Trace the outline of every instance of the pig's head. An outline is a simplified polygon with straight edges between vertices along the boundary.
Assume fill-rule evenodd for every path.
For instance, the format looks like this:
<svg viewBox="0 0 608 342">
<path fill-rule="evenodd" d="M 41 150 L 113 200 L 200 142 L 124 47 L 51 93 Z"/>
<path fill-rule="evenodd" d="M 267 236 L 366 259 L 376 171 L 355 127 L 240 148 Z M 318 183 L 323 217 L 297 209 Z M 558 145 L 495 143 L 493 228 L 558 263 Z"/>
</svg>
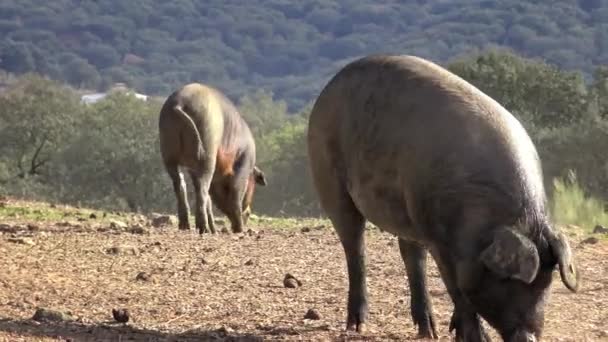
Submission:
<svg viewBox="0 0 608 342">
<path fill-rule="evenodd" d="M 266 186 L 267 182 L 264 173 L 255 165 L 248 179 L 247 186 L 243 200 L 242 206 L 243 210 L 243 216 L 244 224 L 247 224 L 248 219 L 251 213 L 251 205 L 256 184 L 263 186 Z"/>
<path fill-rule="evenodd" d="M 501 228 L 495 231 L 488 244 L 481 252 L 474 266 L 461 264 L 458 268 L 458 285 L 476 311 L 498 331 L 506 342 L 535 341 L 542 336 L 544 322 L 544 307 L 550 288 L 553 270 L 558 266 L 562 282 L 574 293 L 578 290 L 580 280 L 569 245 L 564 235 L 546 226 L 536 244 L 514 228 Z"/>
</svg>

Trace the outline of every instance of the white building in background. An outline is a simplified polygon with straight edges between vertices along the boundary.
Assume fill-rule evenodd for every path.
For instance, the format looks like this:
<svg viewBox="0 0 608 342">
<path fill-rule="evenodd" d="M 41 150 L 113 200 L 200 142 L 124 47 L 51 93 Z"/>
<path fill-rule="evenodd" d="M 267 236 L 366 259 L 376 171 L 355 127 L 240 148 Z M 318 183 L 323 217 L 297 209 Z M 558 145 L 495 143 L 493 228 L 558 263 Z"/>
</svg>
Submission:
<svg viewBox="0 0 608 342">
<path fill-rule="evenodd" d="M 81 96 L 81 102 L 85 104 L 92 104 L 97 102 L 101 100 L 111 93 L 116 92 L 122 92 L 130 94 L 143 101 L 148 101 L 148 95 L 138 93 L 128 89 L 124 83 L 115 83 L 106 93 L 97 93 L 85 94 Z"/>
</svg>

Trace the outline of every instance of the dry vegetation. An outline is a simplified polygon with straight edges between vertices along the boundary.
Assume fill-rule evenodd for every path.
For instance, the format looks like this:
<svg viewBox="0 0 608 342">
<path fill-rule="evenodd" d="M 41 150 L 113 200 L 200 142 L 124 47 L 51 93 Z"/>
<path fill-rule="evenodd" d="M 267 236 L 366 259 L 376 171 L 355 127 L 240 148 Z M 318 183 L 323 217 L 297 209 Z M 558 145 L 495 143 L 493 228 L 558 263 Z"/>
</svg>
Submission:
<svg viewBox="0 0 608 342">
<path fill-rule="evenodd" d="M 328 222 L 315 220 L 255 219 L 252 224 L 254 231 L 239 235 L 225 234 L 199 236 L 193 232 L 178 232 L 175 226 L 153 227 L 147 217 L 117 213 L 107 214 L 91 210 L 4 199 L 0 204 L 0 294 L 0 340 L 5 341 L 167 341 L 346 340 L 413 340 L 417 332 L 409 316 L 409 293 L 395 238 L 374 229 L 367 231 L 368 281 L 371 299 L 368 332 L 361 336 L 344 332 L 347 280 L 342 249 Z M 545 341 L 608 341 L 608 240 L 601 237 L 589 243 L 580 243 L 589 236 L 572 234 L 571 238 L 584 278 L 584 284 L 579 294 L 571 295 L 561 283 L 556 272 L 546 319 Z M 441 340 L 450 340 L 447 330 L 452 305 L 434 266 L 430 269 L 430 284 Z M 38 307 L 58 311 L 67 316 L 55 321 L 39 322 L 31 318 Z M 114 322 L 112 309 L 128 309 L 130 318 L 128 323 Z M 300 281 L 301 285 L 290 289 L 283 285 L 287 272 Z M 311 308 L 321 316 L 318 320 L 303 318 Z"/>
</svg>

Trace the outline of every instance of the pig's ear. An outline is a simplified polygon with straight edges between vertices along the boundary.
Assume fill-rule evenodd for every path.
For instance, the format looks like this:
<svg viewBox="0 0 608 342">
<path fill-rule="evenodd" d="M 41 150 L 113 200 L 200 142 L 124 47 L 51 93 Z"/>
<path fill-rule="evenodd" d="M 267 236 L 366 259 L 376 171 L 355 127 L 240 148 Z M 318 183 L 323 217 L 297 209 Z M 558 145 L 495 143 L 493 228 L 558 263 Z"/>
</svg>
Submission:
<svg viewBox="0 0 608 342">
<path fill-rule="evenodd" d="M 563 282 L 570 291 L 577 292 L 580 285 L 580 274 L 577 269 L 573 254 L 566 237 L 562 232 L 554 232 L 548 228 L 543 231 L 543 233 L 559 266 L 560 275 Z"/>
<path fill-rule="evenodd" d="M 253 170 L 253 172 L 254 178 L 256 183 L 262 186 L 266 186 L 268 184 L 267 183 L 264 172 L 260 170 L 256 165 Z"/>
<path fill-rule="evenodd" d="M 517 232 L 508 228 L 501 228 L 494 231 L 493 242 L 481 253 L 480 258 L 483 264 L 500 277 L 518 279 L 526 283 L 531 283 L 535 278 L 540 266 L 540 260 L 537 248 L 531 240 Z"/>
</svg>

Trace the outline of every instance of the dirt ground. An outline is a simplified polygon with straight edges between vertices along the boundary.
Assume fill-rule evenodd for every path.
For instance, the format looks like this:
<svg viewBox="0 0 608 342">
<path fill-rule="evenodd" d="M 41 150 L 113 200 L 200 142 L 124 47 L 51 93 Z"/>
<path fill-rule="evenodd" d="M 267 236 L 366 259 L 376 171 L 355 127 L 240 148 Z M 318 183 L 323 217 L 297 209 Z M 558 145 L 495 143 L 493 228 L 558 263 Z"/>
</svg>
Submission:
<svg viewBox="0 0 608 342">
<path fill-rule="evenodd" d="M 404 266 L 400 258 L 396 238 L 373 229 L 367 232 L 368 278 L 370 309 L 367 332 L 362 335 L 344 332 L 347 286 L 347 276 L 342 248 L 330 225 L 318 221 L 257 220 L 252 226 L 255 232 L 238 235 L 224 234 L 200 236 L 193 232 L 178 232 L 175 226 L 155 228 L 142 216 L 118 216 L 127 226 L 101 218 L 91 218 L 90 212 L 82 209 L 65 209 L 64 217 L 57 219 L 45 217 L 35 221 L 23 211 L 0 218 L 4 233 L 0 233 L 0 341 L 246 341 L 279 340 L 318 341 L 360 341 L 415 340 L 416 330 L 409 315 L 409 299 Z M 571 294 L 561 282 L 556 272 L 546 316 L 544 341 L 608 341 L 608 240 L 601 238 L 592 244 L 581 244 L 582 236 L 574 236 L 571 241 L 583 276 L 583 286 L 578 294 Z M 447 327 L 453 306 L 432 262 L 429 282 L 441 341 L 451 341 Z M 71 319 L 54 322 L 39 322 L 31 318 L 38 307 L 70 314 Z M 128 324 L 115 322 L 111 311 L 115 308 L 127 308 L 131 316 Z M 302 282 L 299 288 L 286 288 L 282 282 L 287 272 Z M 321 317 L 317 320 L 303 319 L 309 309 L 315 309 Z M 4 201 L 3 207 L 16 207 L 24 204 Z"/>
</svg>

